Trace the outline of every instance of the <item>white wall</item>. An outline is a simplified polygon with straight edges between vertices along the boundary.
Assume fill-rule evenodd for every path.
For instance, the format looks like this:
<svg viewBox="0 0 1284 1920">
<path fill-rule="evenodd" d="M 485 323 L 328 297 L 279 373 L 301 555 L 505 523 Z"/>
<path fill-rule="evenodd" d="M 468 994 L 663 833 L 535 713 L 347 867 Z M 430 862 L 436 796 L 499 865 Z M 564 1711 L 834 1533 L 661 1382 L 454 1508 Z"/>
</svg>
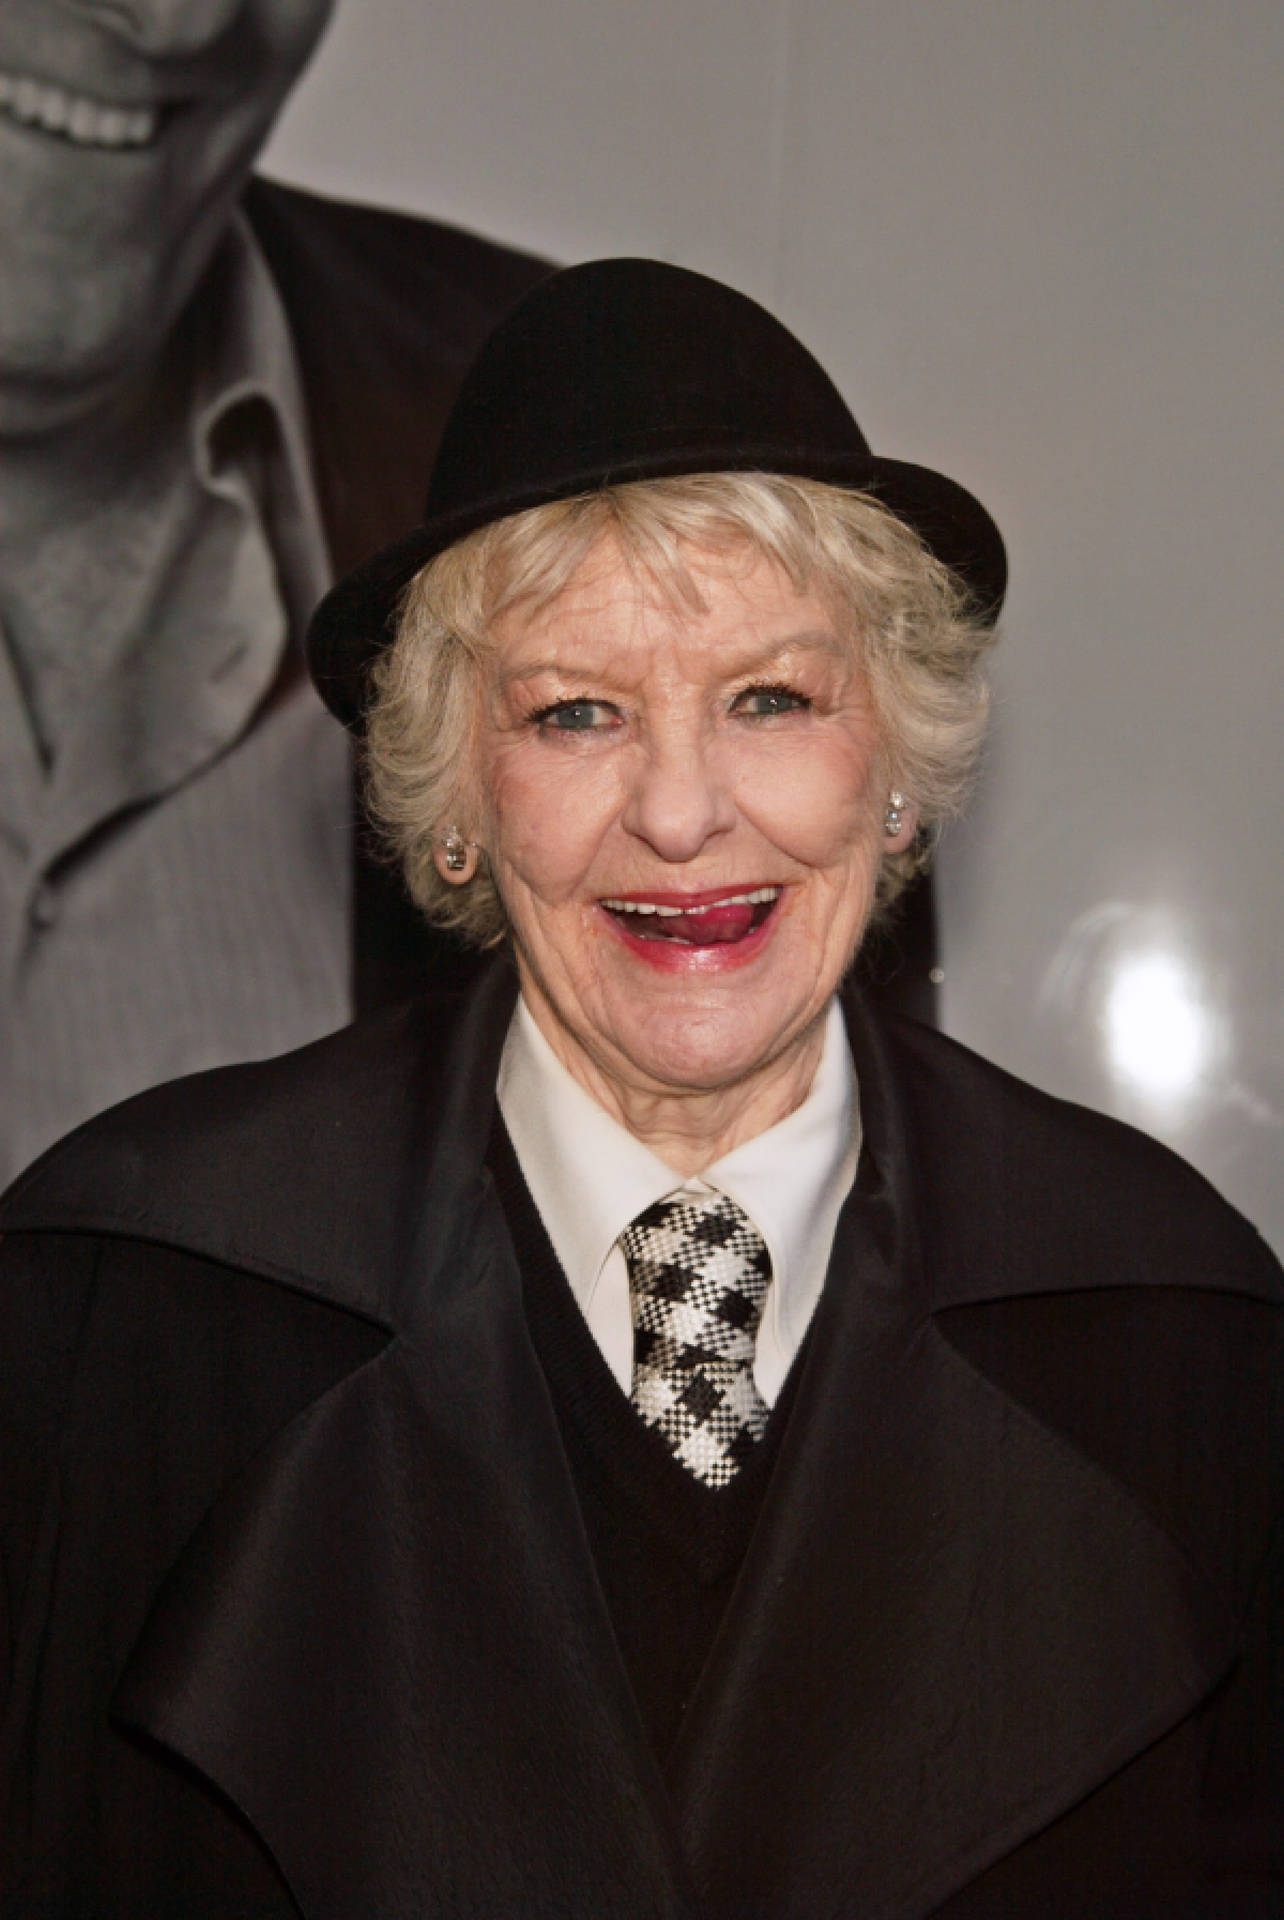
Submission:
<svg viewBox="0 0 1284 1920">
<path fill-rule="evenodd" d="M 570 260 L 623 251 L 656 254 L 717 274 L 765 300 L 820 354 L 879 450 L 940 465 L 985 498 L 1009 538 L 1013 570 L 993 750 L 972 821 L 949 839 L 940 870 L 947 1028 L 1031 1080 L 1141 1123 L 1179 1147 L 1284 1247 L 1284 1063 L 1280 588 L 1284 519 L 1284 389 L 1279 362 L 1284 13 L 1277 0 L 794 0 L 468 0 L 342 0 L 335 27 L 269 150 L 269 171 L 321 189 L 431 212 Z"/>
</svg>

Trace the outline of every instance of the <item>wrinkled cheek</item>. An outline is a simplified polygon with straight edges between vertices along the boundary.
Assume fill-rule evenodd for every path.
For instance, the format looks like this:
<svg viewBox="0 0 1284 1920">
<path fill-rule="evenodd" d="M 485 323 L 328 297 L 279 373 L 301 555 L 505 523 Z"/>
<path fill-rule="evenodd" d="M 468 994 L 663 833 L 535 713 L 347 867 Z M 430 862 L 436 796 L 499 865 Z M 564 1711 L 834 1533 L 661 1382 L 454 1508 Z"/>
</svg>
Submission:
<svg viewBox="0 0 1284 1920">
<path fill-rule="evenodd" d="M 821 782 L 796 779 L 782 789 L 773 806 L 771 823 L 762 822 L 770 840 L 802 865 L 815 871 L 838 871 L 851 867 L 874 868 L 881 855 L 880 822 L 875 819 L 868 792 L 863 789 L 854 799 L 837 800 L 836 789 Z M 750 799 L 744 811 L 762 816 L 761 806 L 754 808 Z"/>
<path fill-rule="evenodd" d="M 599 783 L 572 777 L 569 767 L 561 776 L 531 778 L 500 760 L 490 770 L 486 791 L 488 845 L 497 882 L 511 913 L 515 903 L 507 897 L 509 889 L 545 909 L 557 908 L 583 897 L 593 863 L 613 817 L 613 794 L 599 790 Z"/>
<path fill-rule="evenodd" d="M 543 914 L 561 907 L 574 896 L 577 863 L 559 856 L 557 848 L 528 833 L 503 835 L 498 842 L 498 857 L 493 859 L 492 866 L 500 892 L 511 913 Z"/>
<path fill-rule="evenodd" d="M 513 804 L 514 797 L 499 787 L 491 794 L 486 829 L 491 871 L 509 918 L 522 945 L 538 941 L 549 921 L 573 894 L 577 863 L 569 849 L 561 845 L 553 829 L 537 825 L 529 807 Z"/>
</svg>

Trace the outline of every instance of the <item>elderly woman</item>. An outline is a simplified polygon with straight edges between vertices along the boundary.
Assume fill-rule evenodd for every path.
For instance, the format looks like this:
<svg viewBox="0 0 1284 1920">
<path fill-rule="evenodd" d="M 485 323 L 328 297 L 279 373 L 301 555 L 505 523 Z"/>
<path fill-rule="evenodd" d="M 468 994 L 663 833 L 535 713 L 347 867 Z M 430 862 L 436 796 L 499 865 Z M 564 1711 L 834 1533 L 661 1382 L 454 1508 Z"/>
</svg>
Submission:
<svg viewBox="0 0 1284 1920">
<path fill-rule="evenodd" d="M 557 275 L 510 316 L 470 374 L 439 459 L 424 525 L 335 589 L 314 623 L 312 667 L 327 702 L 366 741 L 372 802 L 422 910 L 495 953 L 468 995 L 431 998 L 278 1061 L 206 1075 L 134 1100 L 54 1149 L 7 1200 L 4 1559 L 11 1616 L 4 1765 L 5 1914 L 771 1920 L 848 1916 L 1214 1916 L 1284 1913 L 1280 1660 L 1270 1649 L 1281 1451 L 1270 1389 L 1282 1328 L 1278 1271 L 1251 1229 L 1163 1148 L 1020 1084 L 934 1033 L 876 1016 L 845 980 L 854 953 L 961 799 L 984 723 L 981 663 L 1005 578 L 989 516 L 949 480 L 872 454 L 816 362 L 760 308 L 706 279 L 655 263 L 610 261 Z"/>
</svg>

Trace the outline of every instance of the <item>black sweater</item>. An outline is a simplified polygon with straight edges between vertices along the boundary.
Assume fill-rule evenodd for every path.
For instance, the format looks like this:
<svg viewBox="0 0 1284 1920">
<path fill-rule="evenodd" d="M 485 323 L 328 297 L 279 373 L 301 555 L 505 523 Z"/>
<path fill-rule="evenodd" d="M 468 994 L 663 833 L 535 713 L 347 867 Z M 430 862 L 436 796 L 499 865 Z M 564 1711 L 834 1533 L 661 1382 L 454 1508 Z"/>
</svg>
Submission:
<svg viewBox="0 0 1284 1920">
<path fill-rule="evenodd" d="M 658 1434 L 644 1423 L 616 1381 L 580 1311 L 519 1167 L 509 1136 L 498 1118 L 487 1156 L 521 1269 L 525 1307 L 533 1341 L 551 1392 L 590 1545 L 617 1641 L 647 1733 L 661 1763 L 671 1751 L 745 1557 L 788 1418 L 798 1367 L 794 1367 L 752 1458 L 727 1488 L 708 1489 L 676 1461 Z"/>
</svg>

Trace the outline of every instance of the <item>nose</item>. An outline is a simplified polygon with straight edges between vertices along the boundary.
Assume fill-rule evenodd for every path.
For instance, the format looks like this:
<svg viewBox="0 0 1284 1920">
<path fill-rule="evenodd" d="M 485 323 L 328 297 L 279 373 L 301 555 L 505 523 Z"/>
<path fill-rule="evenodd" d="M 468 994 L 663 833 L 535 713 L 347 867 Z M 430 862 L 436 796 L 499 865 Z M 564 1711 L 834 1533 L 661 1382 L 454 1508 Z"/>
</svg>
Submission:
<svg viewBox="0 0 1284 1920">
<path fill-rule="evenodd" d="M 103 32 L 114 35 L 153 59 L 181 59 L 199 54 L 219 40 L 246 5 L 246 0 L 81 0 L 82 9 Z"/>
<path fill-rule="evenodd" d="M 732 828 L 737 812 L 730 784 L 719 769 L 715 757 L 698 742 L 686 737 L 654 744 L 647 749 L 639 765 L 621 819 L 626 830 L 641 839 L 664 861 L 677 864 L 695 859 L 711 838 Z"/>
</svg>

